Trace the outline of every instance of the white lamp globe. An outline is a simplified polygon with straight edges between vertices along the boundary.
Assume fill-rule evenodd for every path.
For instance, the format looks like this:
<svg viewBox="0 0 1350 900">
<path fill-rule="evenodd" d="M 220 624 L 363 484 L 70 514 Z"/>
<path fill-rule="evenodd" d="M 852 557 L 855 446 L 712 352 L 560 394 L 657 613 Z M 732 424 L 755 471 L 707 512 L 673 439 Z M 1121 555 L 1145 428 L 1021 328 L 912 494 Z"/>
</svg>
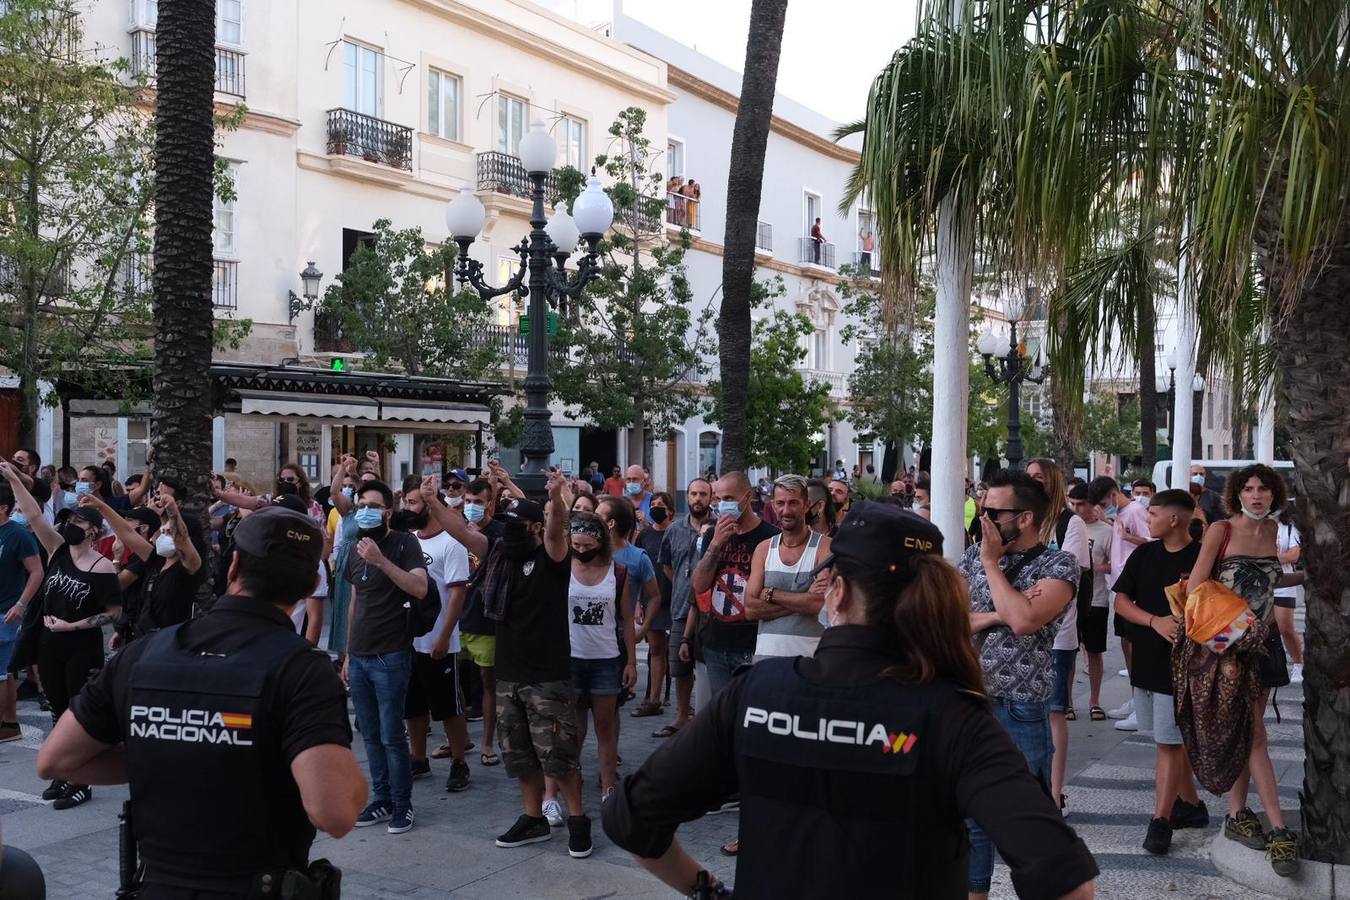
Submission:
<svg viewBox="0 0 1350 900">
<path fill-rule="evenodd" d="M 526 135 L 521 138 L 519 145 L 519 157 L 527 173 L 547 173 L 553 169 L 557 153 L 556 143 L 539 120 L 535 120 L 531 125 Z"/>
<path fill-rule="evenodd" d="M 483 205 L 472 191 L 464 190 L 446 206 L 446 224 L 452 238 L 467 238 L 471 240 L 477 237 L 484 225 L 486 216 Z"/>
<path fill-rule="evenodd" d="M 986 356 L 993 356 L 998 354 L 1000 349 L 1000 341 L 998 335 L 992 331 L 985 331 L 978 340 L 977 345 L 979 353 Z"/>
<path fill-rule="evenodd" d="M 573 217 L 581 235 L 587 237 L 603 235 L 613 222 L 614 210 L 612 202 L 602 189 L 598 178 L 593 175 L 588 179 L 586 188 L 573 203 Z"/>
<path fill-rule="evenodd" d="M 1172 348 L 1169 352 L 1166 358 L 1166 365 L 1169 370 L 1176 370 L 1178 363 L 1177 352 L 1175 348 Z"/>
<path fill-rule="evenodd" d="M 580 238 L 580 232 L 576 223 L 572 216 L 567 213 L 565 209 L 559 208 L 548 221 L 545 227 L 546 233 L 559 252 L 570 255 L 575 249 Z"/>
</svg>

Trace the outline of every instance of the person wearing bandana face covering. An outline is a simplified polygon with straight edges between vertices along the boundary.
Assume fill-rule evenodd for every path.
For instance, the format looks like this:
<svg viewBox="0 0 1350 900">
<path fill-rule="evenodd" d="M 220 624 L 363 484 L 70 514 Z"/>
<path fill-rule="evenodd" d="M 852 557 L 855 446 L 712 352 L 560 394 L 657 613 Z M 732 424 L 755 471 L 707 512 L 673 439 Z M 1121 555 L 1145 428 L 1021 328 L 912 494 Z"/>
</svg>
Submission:
<svg viewBox="0 0 1350 900">
<path fill-rule="evenodd" d="M 893 896 L 919 900 L 966 898 L 966 816 L 985 827 L 1010 865 L 1014 888 L 1022 898 L 1090 898 L 1097 868 L 1087 849 L 1060 816 L 991 712 L 970 636 L 965 585 L 941 554 L 943 536 L 933 524 L 890 504 L 858 501 L 840 526 L 829 556 L 810 572 L 822 594 L 829 627 L 811 657 L 770 658 L 736 674 L 684 729 L 657 749 L 603 805 L 606 834 L 662 882 L 686 895 L 700 882 L 726 892 L 676 840 L 676 824 L 698 818 L 739 791 L 742 844 L 735 866 L 735 896 L 744 898 Z"/>
<path fill-rule="evenodd" d="M 1073 601 L 1080 574 L 1078 559 L 1068 551 L 1050 550 L 1040 542 L 1039 529 L 1048 516 L 1057 515 L 1043 486 L 1024 472 L 1002 470 L 989 479 L 981 525 L 981 540 L 966 551 L 957 570 L 966 578 L 970 596 L 970 625 L 994 714 L 1025 757 L 1027 769 L 1050 791 L 1053 750 L 1049 717 L 1053 678 L 1052 649 L 1056 635 Z M 989 892 L 994 860 L 989 837 L 978 822 L 972 822 L 969 890 L 972 900 L 982 900 Z"/>
</svg>

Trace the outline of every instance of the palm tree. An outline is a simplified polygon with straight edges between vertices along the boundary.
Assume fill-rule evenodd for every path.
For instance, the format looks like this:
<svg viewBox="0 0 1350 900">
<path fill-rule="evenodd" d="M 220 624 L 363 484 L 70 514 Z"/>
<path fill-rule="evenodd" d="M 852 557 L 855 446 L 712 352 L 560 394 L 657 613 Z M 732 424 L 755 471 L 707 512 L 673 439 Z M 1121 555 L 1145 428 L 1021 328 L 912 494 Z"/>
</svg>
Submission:
<svg viewBox="0 0 1350 900">
<path fill-rule="evenodd" d="M 215 8 L 213 0 L 177 0 L 161 4 L 157 28 L 156 187 L 154 246 L 154 345 L 152 441 L 156 473 L 176 477 L 188 485 L 192 500 L 203 516 L 212 456 L 210 365 L 213 350 L 212 263 L 212 222 L 214 155 Z"/>
<path fill-rule="evenodd" d="M 724 242 L 723 293 L 718 320 L 723 471 L 746 468 L 746 422 L 750 371 L 751 311 L 755 265 L 754 255 L 764 167 L 786 11 L 788 0 L 754 0 L 751 10 L 742 85 L 731 145 Z"/>
<path fill-rule="evenodd" d="M 911 273 L 954 169 L 979 163 L 973 185 L 978 240 L 1002 267 L 1021 276 L 1057 280 L 1086 262 L 1105 237 L 1122 196 L 1140 204 L 1141 219 L 1159 221 L 1181 265 L 1179 292 L 1200 323 L 1199 357 L 1218 366 L 1248 352 L 1253 256 L 1266 288 L 1264 313 L 1275 323 L 1269 349 L 1278 362 L 1280 397 L 1288 409 L 1309 583 L 1304 693 L 1305 777 L 1301 798 L 1302 854 L 1315 860 L 1350 864 L 1350 809 L 1341 786 L 1350 782 L 1350 709 L 1344 698 L 1350 677 L 1350 620 L 1342 612 L 1350 566 L 1345 411 L 1350 405 L 1350 318 L 1344 306 L 1350 287 L 1350 5 L 1344 0 L 1273 4 L 1263 0 L 1117 0 L 1022 3 L 937 0 L 922 9 L 916 36 L 878 77 L 869 102 L 857 189 L 871 191 L 881 224 L 882 260 Z M 1054 371 L 1084 371 L 1084 340 L 1059 336 L 1051 350 Z M 987 133 L 979 159 L 966 155 L 973 120 Z M 953 1 L 967 11 L 961 28 L 948 26 Z"/>
</svg>

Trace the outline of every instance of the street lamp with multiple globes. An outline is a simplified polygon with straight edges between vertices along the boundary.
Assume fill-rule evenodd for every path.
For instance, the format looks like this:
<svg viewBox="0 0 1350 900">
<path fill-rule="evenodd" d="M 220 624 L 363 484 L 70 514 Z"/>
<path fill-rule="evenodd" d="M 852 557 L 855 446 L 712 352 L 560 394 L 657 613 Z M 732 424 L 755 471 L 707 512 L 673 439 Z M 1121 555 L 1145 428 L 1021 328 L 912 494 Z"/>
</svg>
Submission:
<svg viewBox="0 0 1350 900">
<path fill-rule="evenodd" d="M 1167 394 L 1168 422 L 1168 439 L 1169 451 L 1175 455 L 1175 371 L 1178 362 L 1176 349 L 1174 347 L 1169 353 L 1166 359 L 1166 364 L 1169 370 L 1169 380 Z"/>
<path fill-rule="evenodd" d="M 986 331 L 978 338 L 977 349 L 983 359 L 987 376 L 996 383 L 1008 385 L 1009 390 L 1007 459 L 1009 469 L 1021 470 L 1023 466 L 1019 396 L 1019 388 L 1023 381 L 1041 385 L 1048 374 L 1048 367 L 1041 364 L 1039 357 L 1035 360 L 1024 359 L 1019 348 L 1016 326 L 1025 312 L 1025 301 L 1020 295 L 1015 295 L 1006 302 L 1005 308 L 1010 330 L 1006 355 L 998 356 L 1000 341 L 998 335 L 992 331 Z M 993 363 L 998 360 L 998 367 Z"/>
<path fill-rule="evenodd" d="M 459 248 L 455 274 L 461 286 L 470 285 L 485 301 L 516 290 L 529 297 L 528 369 L 524 383 L 526 402 L 521 450 L 524 459 L 518 483 L 531 497 L 543 498 L 550 457 L 554 448 L 548 397 L 552 386 L 547 369 L 548 337 L 546 325 L 549 307 L 580 296 L 586 285 L 599 274 L 597 251 L 599 242 L 612 223 L 614 207 L 593 173 L 573 205 L 573 215 L 560 208 L 546 221 L 544 209 L 544 182 L 555 163 L 557 148 L 553 138 L 537 119 L 519 143 L 519 158 L 529 178 L 532 204 L 529 234 L 512 250 L 520 256 L 520 267 L 508 283 L 494 288 L 484 280 L 482 263 L 469 257 L 469 248 L 485 224 L 485 207 L 471 191 L 464 191 L 446 207 L 446 223 Z M 585 241 L 586 249 L 574 274 L 566 272 L 565 262 L 576 249 L 579 241 Z"/>
</svg>

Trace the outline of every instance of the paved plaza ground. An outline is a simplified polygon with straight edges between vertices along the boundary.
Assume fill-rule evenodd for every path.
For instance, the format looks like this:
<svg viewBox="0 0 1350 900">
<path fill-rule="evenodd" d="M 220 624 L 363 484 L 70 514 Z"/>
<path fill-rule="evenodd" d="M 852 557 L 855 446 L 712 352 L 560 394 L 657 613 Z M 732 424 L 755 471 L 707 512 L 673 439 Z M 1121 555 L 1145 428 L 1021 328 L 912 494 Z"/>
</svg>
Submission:
<svg viewBox="0 0 1350 900">
<path fill-rule="evenodd" d="M 473 780 L 467 792 L 451 795 L 442 791 L 449 761 L 432 761 L 435 777 L 414 782 L 415 828 L 407 835 L 389 836 L 382 826 L 355 831 L 340 841 L 321 836 L 313 848 L 314 857 L 327 857 L 344 870 L 344 897 L 419 900 L 434 898 L 627 898 L 676 896 L 640 870 L 627 854 L 610 844 L 596 821 L 595 853 L 587 860 L 572 860 L 566 853 L 566 829 L 555 830 L 553 841 L 512 850 L 496 848 L 492 841 L 520 812 L 519 793 L 500 768 L 482 768 L 472 753 Z M 1241 890 L 1217 874 L 1209 859 L 1208 845 L 1217 832 L 1224 806 L 1219 798 L 1207 797 L 1213 823 L 1207 831 L 1178 831 L 1169 857 L 1149 857 L 1140 847 L 1152 809 L 1154 749 L 1148 738 L 1114 730 L 1111 723 L 1087 720 L 1087 686 L 1080 656 L 1074 694 L 1080 719 L 1070 724 L 1069 820 L 1095 854 L 1102 872 L 1096 896 L 1110 900 L 1234 897 Z M 37 797 L 45 785 L 34 774 L 34 755 L 51 720 L 32 701 L 19 705 L 25 739 L 0 746 L 0 805 L 5 843 L 28 849 L 43 866 L 50 898 L 110 898 L 116 886 L 116 815 L 126 794 L 125 788 L 95 788 L 93 801 L 70 811 L 53 811 Z M 1280 690 L 1281 724 L 1269 712 L 1270 747 L 1286 808 L 1295 807 L 1302 778 L 1301 697 L 1297 686 Z M 736 814 L 711 815 L 681 828 L 680 837 L 695 856 L 722 878 L 734 881 L 734 861 L 720 855 L 717 848 L 736 834 Z M 632 703 L 623 712 L 621 754 L 629 773 L 660 743 L 649 734 L 668 718 L 628 718 Z M 1123 702 L 1129 689 L 1125 679 L 1114 674 L 1121 664 L 1119 650 L 1108 655 L 1103 700 L 1108 708 Z M 593 740 L 584 753 L 587 812 L 599 819 Z M 1005 866 L 998 865 L 992 897 L 1015 897 Z M 183 799 L 210 809 L 209 796 Z M 470 733 L 481 743 L 481 725 L 473 724 Z M 1264 895 L 1242 892 L 1247 900 L 1263 900 Z M 357 756 L 365 757 L 358 737 Z"/>
</svg>

